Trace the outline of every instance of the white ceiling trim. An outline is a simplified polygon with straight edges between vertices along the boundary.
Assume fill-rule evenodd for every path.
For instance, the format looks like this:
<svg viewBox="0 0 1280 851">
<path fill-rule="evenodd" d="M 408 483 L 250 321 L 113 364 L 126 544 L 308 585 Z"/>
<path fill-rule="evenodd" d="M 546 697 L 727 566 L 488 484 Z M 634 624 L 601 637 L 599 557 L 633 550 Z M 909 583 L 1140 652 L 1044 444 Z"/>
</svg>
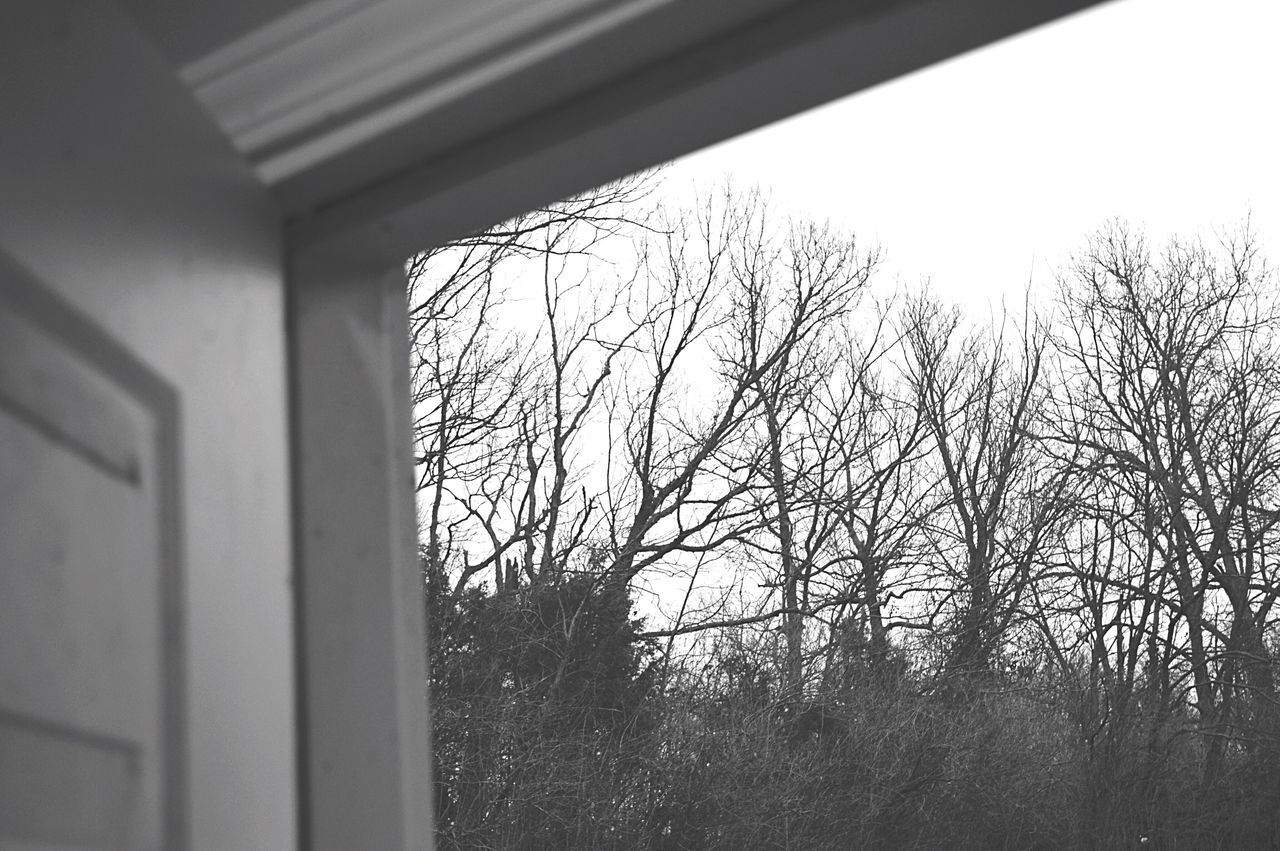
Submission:
<svg viewBox="0 0 1280 851">
<path fill-rule="evenodd" d="M 180 75 L 235 145 L 269 184 L 274 184 L 538 62 L 674 0 L 394 0 L 325 0 L 306 6 L 185 67 Z"/>
</svg>

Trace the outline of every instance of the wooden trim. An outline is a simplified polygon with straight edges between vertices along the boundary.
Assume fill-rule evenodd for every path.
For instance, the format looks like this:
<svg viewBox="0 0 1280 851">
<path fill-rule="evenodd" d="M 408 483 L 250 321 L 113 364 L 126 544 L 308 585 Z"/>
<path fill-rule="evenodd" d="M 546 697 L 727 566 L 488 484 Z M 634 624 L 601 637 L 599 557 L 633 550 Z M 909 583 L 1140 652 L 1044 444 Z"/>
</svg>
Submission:
<svg viewBox="0 0 1280 851">
<path fill-rule="evenodd" d="M 295 587 L 299 656 L 300 761 L 303 847 L 315 851 L 347 851 L 354 848 L 419 851 L 432 843 L 423 585 L 416 544 L 417 526 L 412 481 L 407 300 L 403 264 L 370 264 L 357 257 L 316 251 L 291 257 L 288 272 L 296 581 Z"/>
</svg>

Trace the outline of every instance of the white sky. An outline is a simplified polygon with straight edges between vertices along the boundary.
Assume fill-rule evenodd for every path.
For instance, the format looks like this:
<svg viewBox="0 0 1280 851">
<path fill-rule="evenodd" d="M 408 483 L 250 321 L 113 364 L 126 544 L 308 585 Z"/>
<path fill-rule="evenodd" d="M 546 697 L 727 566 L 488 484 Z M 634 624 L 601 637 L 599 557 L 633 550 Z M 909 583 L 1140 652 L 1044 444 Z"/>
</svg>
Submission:
<svg viewBox="0 0 1280 851">
<path fill-rule="evenodd" d="M 693 185 L 712 186 L 731 174 L 735 184 L 765 188 L 780 211 L 833 221 L 886 250 L 888 274 L 910 284 L 929 277 L 940 296 L 985 314 L 989 302 L 1008 296 L 1016 305 L 1034 269 L 1034 288 L 1051 285 L 1053 269 L 1107 219 L 1117 216 L 1142 227 L 1157 242 L 1174 233 L 1211 239 L 1250 218 L 1271 263 L 1280 266 L 1280 6 L 1274 0 L 1116 0 L 1103 6 L 684 157 L 668 170 L 670 192 L 680 196 Z"/>
</svg>

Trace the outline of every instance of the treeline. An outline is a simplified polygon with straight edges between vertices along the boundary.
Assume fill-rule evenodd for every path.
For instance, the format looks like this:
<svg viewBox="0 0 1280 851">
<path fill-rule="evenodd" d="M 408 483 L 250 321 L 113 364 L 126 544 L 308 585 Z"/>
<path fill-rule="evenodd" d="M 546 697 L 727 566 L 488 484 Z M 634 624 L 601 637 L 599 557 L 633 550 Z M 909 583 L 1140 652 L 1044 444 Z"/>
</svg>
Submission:
<svg viewBox="0 0 1280 851">
<path fill-rule="evenodd" d="M 1054 298 L 975 323 L 921 290 L 895 293 L 877 279 L 878 254 L 828 227 L 775 220 L 758 194 L 725 192 L 672 214 L 651 199 L 652 178 L 637 178 L 529 215 L 415 258 L 410 264 L 414 388 L 439 840 L 444 848 L 1273 848 L 1280 833 L 1280 700 L 1277 693 L 1280 487 L 1280 314 L 1274 280 L 1250 237 L 1153 247 L 1119 224 L 1100 231 L 1059 274 Z"/>
</svg>

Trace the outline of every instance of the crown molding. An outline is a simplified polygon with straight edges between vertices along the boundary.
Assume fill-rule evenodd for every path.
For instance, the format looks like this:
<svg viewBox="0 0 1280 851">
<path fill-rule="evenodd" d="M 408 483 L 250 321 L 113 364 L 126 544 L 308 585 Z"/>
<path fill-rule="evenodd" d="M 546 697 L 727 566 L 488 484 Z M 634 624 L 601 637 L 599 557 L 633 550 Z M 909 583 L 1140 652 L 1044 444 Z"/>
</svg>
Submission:
<svg viewBox="0 0 1280 851">
<path fill-rule="evenodd" d="M 323 0 L 307 5 L 185 66 L 179 74 L 231 141 L 268 185 L 277 183 L 513 74 L 675 0 L 389 0 Z"/>
</svg>

